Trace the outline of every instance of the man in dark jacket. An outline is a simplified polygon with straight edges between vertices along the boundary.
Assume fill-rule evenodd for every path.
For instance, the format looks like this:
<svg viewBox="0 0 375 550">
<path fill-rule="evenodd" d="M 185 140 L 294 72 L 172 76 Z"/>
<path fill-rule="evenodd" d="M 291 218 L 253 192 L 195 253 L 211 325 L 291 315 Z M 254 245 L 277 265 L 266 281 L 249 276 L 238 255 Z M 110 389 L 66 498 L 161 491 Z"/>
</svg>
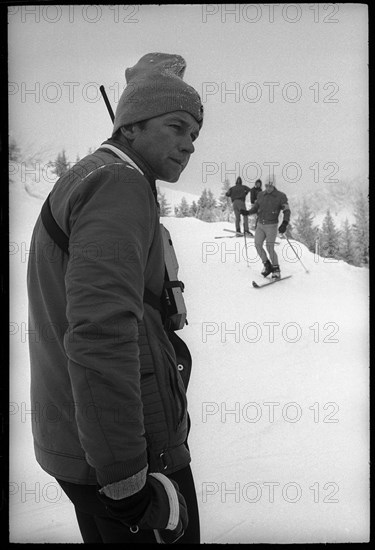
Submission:
<svg viewBox="0 0 375 550">
<path fill-rule="evenodd" d="M 236 184 L 229 189 L 226 193 L 226 196 L 231 198 L 233 209 L 235 216 L 235 224 L 236 232 L 241 236 L 240 217 L 240 210 L 246 208 L 245 201 L 246 196 L 250 192 L 250 188 L 242 184 L 242 180 L 241 177 L 237 177 Z M 245 216 L 244 221 L 244 232 L 250 235 L 248 224 L 248 220 Z"/>
<path fill-rule="evenodd" d="M 182 80 L 186 64 L 181 56 L 157 53 L 144 55 L 135 66 L 126 70 L 127 85 L 117 106 L 112 136 L 93 153 L 81 160 L 57 181 L 37 221 L 33 232 L 28 270 L 29 322 L 30 337 L 31 407 L 39 413 L 34 415 L 32 425 L 36 458 L 43 469 L 55 477 L 74 505 L 84 543 L 149 543 L 173 541 L 199 543 L 199 517 L 187 443 L 188 425 L 186 390 L 191 358 L 187 348 L 174 332 L 167 332 L 168 320 L 161 298 L 165 295 L 165 236 L 159 218 L 155 179 L 176 183 L 188 163 L 203 121 L 203 107 L 198 93 Z M 65 238 L 69 240 L 67 254 L 61 243 Z"/>
<path fill-rule="evenodd" d="M 285 232 L 290 219 L 291 214 L 286 195 L 276 189 L 275 185 L 276 181 L 274 176 L 266 178 L 265 191 L 260 192 L 254 205 L 250 210 L 242 210 L 241 212 L 245 217 L 252 214 L 258 214 L 257 226 L 255 233 L 254 243 L 257 251 L 264 265 L 262 276 L 267 277 L 271 272 L 273 278 L 280 278 L 281 274 L 277 255 L 274 248 L 278 231 L 282 234 Z M 279 213 L 283 210 L 283 221 L 278 228 Z M 263 247 L 265 239 L 269 258 Z"/>
<path fill-rule="evenodd" d="M 252 207 L 255 203 L 259 193 L 261 192 L 262 188 L 262 181 L 259 179 L 258 178 L 255 182 L 255 186 L 250 189 L 250 201 Z"/>
<path fill-rule="evenodd" d="M 262 182 L 260 179 L 256 179 L 254 187 L 253 186 L 250 190 L 250 202 L 253 207 L 255 203 L 259 193 L 261 192 L 262 188 Z M 256 216 L 252 217 L 251 225 L 251 229 L 255 230 L 256 228 Z"/>
</svg>

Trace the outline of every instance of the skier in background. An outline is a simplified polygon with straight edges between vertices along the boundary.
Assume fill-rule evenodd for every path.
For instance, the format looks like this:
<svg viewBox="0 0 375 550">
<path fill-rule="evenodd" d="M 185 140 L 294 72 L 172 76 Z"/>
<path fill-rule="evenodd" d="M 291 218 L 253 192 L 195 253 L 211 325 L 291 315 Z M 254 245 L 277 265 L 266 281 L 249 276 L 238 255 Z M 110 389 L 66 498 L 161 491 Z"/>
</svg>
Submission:
<svg viewBox="0 0 375 550">
<path fill-rule="evenodd" d="M 241 210 L 246 208 L 245 200 L 247 195 L 250 191 L 250 188 L 242 184 L 242 180 L 241 177 L 237 177 L 236 184 L 229 189 L 226 193 L 226 196 L 231 198 L 233 209 L 235 216 L 235 228 L 238 235 L 242 235 L 241 230 L 240 224 L 241 214 L 240 215 Z M 248 220 L 245 216 L 243 221 L 244 227 L 244 232 L 252 236 L 252 233 L 249 231 Z"/>
<path fill-rule="evenodd" d="M 280 278 L 281 275 L 278 258 L 274 248 L 278 230 L 281 234 L 285 233 L 287 226 L 289 222 L 291 213 L 285 193 L 278 191 L 275 186 L 276 180 L 275 176 L 271 176 L 266 179 L 265 186 L 265 190 L 259 193 L 254 205 L 250 210 L 243 209 L 241 212 L 245 219 L 250 215 L 257 213 L 258 217 L 254 241 L 257 252 L 263 263 L 264 267 L 261 274 L 266 277 L 272 272 L 272 278 Z M 283 221 L 278 228 L 280 211 L 283 211 Z M 263 247 L 265 239 L 269 258 Z"/>
<path fill-rule="evenodd" d="M 255 203 L 258 195 L 262 190 L 262 183 L 261 179 L 257 179 L 254 186 L 250 190 L 250 201 L 252 207 Z M 256 228 L 256 216 L 252 217 L 250 222 L 251 226 L 251 229 L 255 230 Z"/>
<path fill-rule="evenodd" d="M 255 182 L 255 186 L 250 189 L 250 201 L 252 207 L 255 203 L 259 193 L 262 191 L 262 181 L 259 179 L 258 178 Z"/>
</svg>

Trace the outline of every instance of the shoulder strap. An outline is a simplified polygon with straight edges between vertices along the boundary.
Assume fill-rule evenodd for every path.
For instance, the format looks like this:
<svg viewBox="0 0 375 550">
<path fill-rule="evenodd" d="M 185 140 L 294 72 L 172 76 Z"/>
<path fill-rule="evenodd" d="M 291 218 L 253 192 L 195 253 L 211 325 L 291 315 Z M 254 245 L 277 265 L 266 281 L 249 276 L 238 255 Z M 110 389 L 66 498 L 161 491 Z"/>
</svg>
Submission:
<svg viewBox="0 0 375 550">
<path fill-rule="evenodd" d="M 64 233 L 55 220 L 52 214 L 49 199 L 50 195 L 49 194 L 43 205 L 41 212 L 41 218 L 44 226 L 49 235 L 56 244 L 67 254 L 69 254 L 69 240 L 68 236 Z"/>
</svg>

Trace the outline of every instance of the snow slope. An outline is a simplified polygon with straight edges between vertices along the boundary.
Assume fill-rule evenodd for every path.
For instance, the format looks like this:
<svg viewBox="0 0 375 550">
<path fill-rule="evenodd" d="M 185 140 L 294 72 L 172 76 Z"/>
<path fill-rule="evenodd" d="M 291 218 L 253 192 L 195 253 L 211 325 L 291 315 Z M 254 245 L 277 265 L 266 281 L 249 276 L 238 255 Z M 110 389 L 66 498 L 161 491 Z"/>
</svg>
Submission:
<svg viewBox="0 0 375 550">
<path fill-rule="evenodd" d="M 252 289 L 251 279 L 260 280 L 261 266 L 250 238 L 246 253 L 243 239 L 214 239 L 233 225 L 223 222 L 209 224 L 195 219 L 167 217 L 161 220 L 171 233 L 180 265 L 180 279 L 184 282 L 189 324 L 179 333 L 192 349 L 193 368 L 188 394 L 192 423 L 190 445 L 201 519 L 202 543 L 364 542 L 369 540 L 369 481 L 368 300 L 368 270 L 316 257 L 303 246 L 293 241 L 309 274 L 295 257 L 288 244 L 283 239 L 277 247 L 283 275 L 292 274 L 292 278 L 265 289 Z M 29 371 L 27 328 L 26 264 L 32 228 L 43 201 L 28 194 L 19 180 L 10 188 L 10 279 L 11 283 L 10 336 L 10 542 L 82 543 L 71 505 L 52 478 L 41 470 L 34 458 L 30 424 Z"/>
<path fill-rule="evenodd" d="M 158 181 L 157 188 L 159 189 L 160 193 L 164 193 L 168 204 L 172 207 L 171 215 L 173 216 L 174 211 L 174 207 L 180 205 L 182 199 L 185 198 L 189 206 L 195 201 L 196 204 L 200 197 L 199 195 L 187 192 L 180 190 L 159 183 Z"/>
</svg>

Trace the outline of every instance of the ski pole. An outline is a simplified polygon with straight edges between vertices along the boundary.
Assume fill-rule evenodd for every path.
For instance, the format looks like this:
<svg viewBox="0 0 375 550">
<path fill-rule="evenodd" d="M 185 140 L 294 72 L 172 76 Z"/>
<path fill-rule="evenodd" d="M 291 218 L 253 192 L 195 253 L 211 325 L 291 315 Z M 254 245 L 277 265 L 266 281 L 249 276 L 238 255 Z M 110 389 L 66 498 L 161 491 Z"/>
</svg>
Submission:
<svg viewBox="0 0 375 550">
<path fill-rule="evenodd" d="M 243 224 L 244 226 L 244 237 L 245 245 L 246 255 L 247 267 L 249 267 L 248 255 L 247 246 L 247 241 L 245 228 L 245 224 Z"/>
<path fill-rule="evenodd" d="M 246 233 L 244 230 L 244 237 L 245 245 L 246 255 L 247 267 L 249 267 L 248 255 L 247 246 L 247 242 Z"/>
<path fill-rule="evenodd" d="M 114 122 L 114 117 L 115 119 L 114 113 L 111 106 L 109 102 L 109 100 L 104 87 L 102 84 L 99 88 L 99 89 L 101 93 L 108 110 L 109 114 L 111 118 L 112 122 Z"/>
<path fill-rule="evenodd" d="M 284 235 L 288 243 L 292 249 L 295 254 L 297 258 L 298 259 L 305 270 L 306 273 L 310 273 L 309 272 L 304 265 L 302 261 L 299 257 L 296 251 L 289 240 L 286 234 Z"/>
</svg>

